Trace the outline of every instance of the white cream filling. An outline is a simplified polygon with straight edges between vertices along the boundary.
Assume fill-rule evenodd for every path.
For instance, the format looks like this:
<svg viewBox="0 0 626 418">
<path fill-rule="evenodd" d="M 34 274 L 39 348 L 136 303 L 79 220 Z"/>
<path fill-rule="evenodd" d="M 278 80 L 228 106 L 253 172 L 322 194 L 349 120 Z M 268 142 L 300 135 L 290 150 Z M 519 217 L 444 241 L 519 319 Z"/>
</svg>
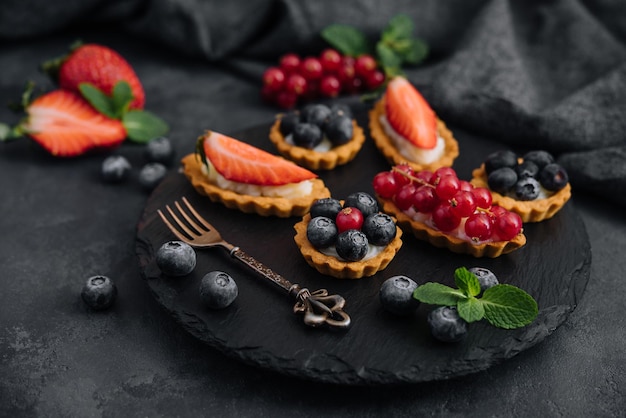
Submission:
<svg viewBox="0 0 626 418">
<path fill-rule="evenodd" d="M 440 159 L 444 155 L 445 149 L 445 142 L 443 138 L 437 134 L 437 143 L 435 147 L 431 149 L 425 149 L 417 147 L 410 142 L 396 131 L 392 127 L 384 114 L 380 116 L 380 122 L 382 125 L 386 134 L 391 138 L 399 152 L 402 156 L 413 162 L 421 164 L 430 164 Z"/>
<path fill-rule="evenodd" d="M 333 144 L 324 134 L 324 136 L 321 142 L 317 146 L 312 149 L 313 151 L 322 152 L 327 152 L 333 148 Z M 296 145 L 293 140 L 293 134 L 288 134 L 285 138 L 285 142 L 293 146 L 297 146 Z"/>
<path fill-rule="evenodd" d="M 202 171 L 207 177 L 209 182 L 217 186 L 222 189 L 229 190 L 242 195 L 273 197 L 280 197 L 290 199 L 308 196 L 312 193 L 313 187 L 313 180 L 307 180 L 297 183 L 291 183 L 283 185 L 273 186 L 264 186 L 237 182 L 229 180 L 220 175 L 207 159 L 208 167 L 202 164 Z"/>
<path fill-rule="evenodd" d="M 365 261 L 370 259 L 376 256 L 382 252 L 385 247 L 383 246 L 376 246 L 368 243 L 368 251 L 363 259 L 358 261 Z M 317 250 L 326 255 L 334 257 L 342 261 L 347 261 L 339 256 L 334 245 L 327 248 Z"/>
</svg>

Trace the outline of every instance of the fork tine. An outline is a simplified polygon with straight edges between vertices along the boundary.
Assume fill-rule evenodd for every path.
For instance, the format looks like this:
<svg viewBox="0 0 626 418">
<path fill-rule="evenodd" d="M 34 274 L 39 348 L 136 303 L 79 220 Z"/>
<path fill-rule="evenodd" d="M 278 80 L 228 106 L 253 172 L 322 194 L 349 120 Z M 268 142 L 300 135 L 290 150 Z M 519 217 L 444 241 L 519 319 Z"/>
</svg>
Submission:
<svg viewBox="0 0 626 418">
<path fill-rule="evenodd" d="M 182 201 L 184 202 L 186 206 L 189 210 L 207 231 L 214 230 L 214 229 L 211 224 L 207 221 L 201 216 L 199 214 L 192 206 L 186 198 L 187 197 L 182 197 Z"/>
<path fill-rule="evenodd" d="M 174 203 L 179 212 L 182 216 L 188 223 L 196 232 L 201 234 L 203 232 L 203 228 L 199 225 L 185 212 L 177 200 Z"/>
<path fill-rule="evenodd" d="M 177 228 L 173 226 L 160 209 L 157 211 L 163 221 L 168 227 L 172 233 L 178 237 L 181 241 L 188 242 L 189 238 L 180 233 Z"/>
<path fill-rule="evenodd" d="M 180 229 L 182 229 L 189 236 L 191 240 L 195 239 L 199 232 L 200 231 L 196 232 L 191 229 L 182 221 L 181 220 L 168 205 L 166 205 L 166 209 L 167 209 L 170 215 L 174 220 Z M 189 238 L 186 240 L 189 241 Z"/>
</svg>

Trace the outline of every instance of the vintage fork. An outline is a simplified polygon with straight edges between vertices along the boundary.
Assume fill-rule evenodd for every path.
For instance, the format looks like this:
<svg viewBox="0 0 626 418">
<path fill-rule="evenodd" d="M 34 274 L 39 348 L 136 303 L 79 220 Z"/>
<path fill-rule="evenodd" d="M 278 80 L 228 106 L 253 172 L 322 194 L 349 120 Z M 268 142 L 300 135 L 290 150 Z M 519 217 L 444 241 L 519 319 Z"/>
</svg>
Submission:
<svg viewBox="0 0 626 418">
<path fill-rule="evenodd" d="M 317 327 L 325 324 L 333 328 L 345 328 L 349 327 L 351 320 L 348 314 L 342 310 L 346 301 L 341 295 L 329 295 L 327 289 L 321 289 L 311 292 L 307 289 L 286 279 L 246 253 L 237 246 L 232 245 L 223 239 L 218 231 L 195 210 L 185 197 L 182 197 L 185 208 L 177 201 L 173 202 L 179 215 L 167 204 L 165 208 L 174 222 L 170 222 L 161 209 L 157 211 L 164 223 L 177 238 L 195 248 L 200 249 L 214 247 L 220 247 L 226 249 L 230 256 L 242 262 L 263 277 L 270 280 L 288 293 L 296 302 L 293 308 L 294 313 L 304 314 L 304 323 L 309 326 Z"/>
</svg>

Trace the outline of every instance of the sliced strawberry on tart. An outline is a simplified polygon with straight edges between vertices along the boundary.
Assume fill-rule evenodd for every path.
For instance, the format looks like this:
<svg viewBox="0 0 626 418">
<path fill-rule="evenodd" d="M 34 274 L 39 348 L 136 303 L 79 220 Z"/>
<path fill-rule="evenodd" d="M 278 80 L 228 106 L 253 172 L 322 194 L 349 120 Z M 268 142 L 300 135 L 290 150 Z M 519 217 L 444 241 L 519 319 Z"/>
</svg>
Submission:
<svg viewBox="0 0 626 418">
<path fill-rule="evenodd" d="M 390 81 L 382 98 L 378 101 L 370 112 L 369 117 L 370 133 L 377 147 L 391 164 L 401 164 L 406 163 L 416 170 L 435 170 L 440 167 L 451 166 L 459 153 L 459 147 L 451 132 L 437 116 L 428 103 L 413 85 L 405 77 L 397 76 Z"/>
<path fill-rule="evenodd" d="M 196 153 L 188 155 L 182 159 L 184 173 L 198 192 L 209 197 L 213 201 L 220 202 L 227 207 L 240 210 L 246 213 L 256 213 L 263 216 L 276 216 L 280 217 L 301 216 L 305 214 L 315 200 L 330 196 L 330 192 L 316 174 L 289 161 L 231 137 L 209 130 L 197 140 Z"/>
</svg>

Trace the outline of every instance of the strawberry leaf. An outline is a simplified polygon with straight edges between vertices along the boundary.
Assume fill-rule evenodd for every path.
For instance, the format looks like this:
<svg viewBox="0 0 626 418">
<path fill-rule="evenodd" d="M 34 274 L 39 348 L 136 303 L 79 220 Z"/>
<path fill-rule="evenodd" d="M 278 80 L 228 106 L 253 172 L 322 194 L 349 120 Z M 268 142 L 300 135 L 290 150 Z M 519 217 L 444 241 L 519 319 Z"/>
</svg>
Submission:
<svg viewBox="0 0 626 418">
<path fill-rule="evenodd" d="M 369 42 L 364 33 L 353 27 L 347 25 L 333 24 L 321 30 L 321 37 L 328 42 L 332 46 L 344 54 L 353 57 L 370 52 Z"/>
<path fill-rule="evenodd" d="M 115 114 L 115 118 L 119 119 L 128 111 L 130 104 L 134 97 L 130 86 L 128 82 L 121 80 L 116 83 L 113 89 L 111 98 L 112 102 L 113 110 Z"/>
<path fill-rule="evenodd" d="M 165 135 L 169 129 L 168 125 L 160 118 L 148 111 L 131 110 L 125 113 L 122 117 L 122 122 L 127 131 L 128 139 L 134 142 L 141 143 L 145 143 L 154 138 Z"/>
<path fill-rule="evenodd" d="M 111 118 L 117 118 L 115 107 L 113 100 L 103 92 L 92 84 L 87 82 L 83 82 L 79 84 L 79 89 L 83 97 L 97 110 L 101 113 Z"/>
</svg>

